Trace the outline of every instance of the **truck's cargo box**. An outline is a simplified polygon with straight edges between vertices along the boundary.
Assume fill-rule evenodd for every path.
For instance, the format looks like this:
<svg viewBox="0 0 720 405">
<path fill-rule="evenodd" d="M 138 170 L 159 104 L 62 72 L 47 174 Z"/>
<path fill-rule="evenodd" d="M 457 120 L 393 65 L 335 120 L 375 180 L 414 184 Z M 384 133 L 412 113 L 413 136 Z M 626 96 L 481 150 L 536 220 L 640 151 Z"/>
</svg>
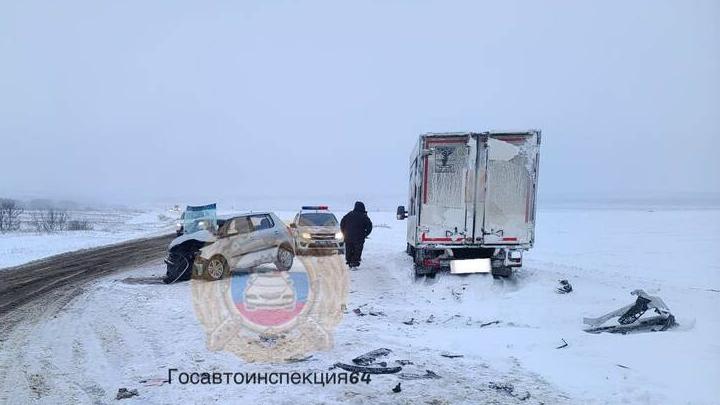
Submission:
<svg viewBox="0 0 720 405">
<path fill-rule="evenodd" d="M 408 217 L 408 250 L 451 248 L 485 248 L 487 252 L 502 249 L 525 250 L 533 246 L 534 237 L 540 130 L 470 133 L 432 133 L 421 135 L 411 156 L 410 171 L 409 204 L 407 210 L 402 206 L 403 215 Z"/>
</svg>

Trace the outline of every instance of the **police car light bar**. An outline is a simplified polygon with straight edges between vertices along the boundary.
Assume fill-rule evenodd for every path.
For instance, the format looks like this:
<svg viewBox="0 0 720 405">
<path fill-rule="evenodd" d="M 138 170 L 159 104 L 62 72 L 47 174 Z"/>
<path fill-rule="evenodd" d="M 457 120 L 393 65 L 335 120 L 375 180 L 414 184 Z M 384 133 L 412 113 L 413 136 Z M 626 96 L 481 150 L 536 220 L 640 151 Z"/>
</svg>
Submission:
<svg viewBox="0 0 720 405">
<path fill-rule="evenodd" d="M 302 206 L 301 209 L 304 210 L 328 210 L 328 206 Z"/>
</svg>

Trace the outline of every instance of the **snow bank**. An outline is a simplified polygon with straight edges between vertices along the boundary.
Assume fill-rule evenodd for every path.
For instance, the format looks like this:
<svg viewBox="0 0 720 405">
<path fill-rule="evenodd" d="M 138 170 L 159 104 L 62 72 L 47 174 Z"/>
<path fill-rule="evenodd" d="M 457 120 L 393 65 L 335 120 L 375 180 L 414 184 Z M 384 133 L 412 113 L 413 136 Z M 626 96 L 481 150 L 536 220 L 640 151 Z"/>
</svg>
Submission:
<svg viewBox="0 0 720 405">
<path fill-rule="evenodd" d="M 5 268 L 62 253 L 106 245 L 121 242 L 127 240 L 173 232 L 177 214 L 162 210 L 146 211 L 126 211 L 114 210 L 112 211 L 73 211 L 69 213 L 72 219 L 86 219 L 93 226 L 93 230 L 87 231 L 66 231 L 50 234 L 40 234 L 33 232 L 21 232 L 0 234 L 0 271 Z"/>
</svg>

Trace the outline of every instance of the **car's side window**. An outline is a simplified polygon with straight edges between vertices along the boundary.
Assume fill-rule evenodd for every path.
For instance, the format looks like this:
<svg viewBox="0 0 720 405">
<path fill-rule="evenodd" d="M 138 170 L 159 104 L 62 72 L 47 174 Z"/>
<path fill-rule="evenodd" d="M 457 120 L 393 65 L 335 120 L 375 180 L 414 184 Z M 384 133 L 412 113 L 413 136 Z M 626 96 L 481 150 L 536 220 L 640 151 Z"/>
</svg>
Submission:
<svg viewBox="0 0 720 405">
<path fill-rule="evenodd" d="M 272 220 L 269 215 L 257 215 L 255 216 L 251 216 L 250 219 L 254 230 L 257 231 L 272 228 L 274 225 Z"/>
<path fill-rule="evenodd" d="M 240 217 L 234 219 L 228 223 L 225 233 L 228 235 L 232 235 L 243 234 L 251 232 L 251 224 L 247 217 Z"/>
<path fill-rule="evenodd" d="M 237 220 L 233 220 L 228 223 L 226 228 L 225 229 L 225 233 L 228 235 L 233 235 L 238 233 L 237 226 Z"/>
<path fill-rule="evenodd" d="M 239 217 L 241 218 L 237 218 L 237 225 L 239 233 L 242 234 L 248 233 L 252 232 L 252 225 L 247 217 Z"/>
</svg>

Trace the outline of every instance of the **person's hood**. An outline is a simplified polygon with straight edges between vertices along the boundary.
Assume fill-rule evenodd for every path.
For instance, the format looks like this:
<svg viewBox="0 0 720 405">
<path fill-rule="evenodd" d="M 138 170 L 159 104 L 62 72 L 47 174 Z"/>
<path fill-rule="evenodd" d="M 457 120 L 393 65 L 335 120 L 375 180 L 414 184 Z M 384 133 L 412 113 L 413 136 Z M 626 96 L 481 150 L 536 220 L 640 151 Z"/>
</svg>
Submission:
<svg viewBox="0 0 720 405">
<path fill-rule="evenodd" d="M 366 209 L 364 203 L 359 201 L 355 202 L 354 208 L 353 210 L 358 212 L 365 213 L 366 213 Z"/>
<path fill-rule="evenodd" d="M 212 242 L 216 241 L 216 236 L 207 230 L 201 230 L 196 232 L 185 234 L 181 236 L 174 239 L 170 244 L 168 248 L 169 249 L 186 241 L 191 240 L 195 240 L 203 242 Z"/>
</svg>

